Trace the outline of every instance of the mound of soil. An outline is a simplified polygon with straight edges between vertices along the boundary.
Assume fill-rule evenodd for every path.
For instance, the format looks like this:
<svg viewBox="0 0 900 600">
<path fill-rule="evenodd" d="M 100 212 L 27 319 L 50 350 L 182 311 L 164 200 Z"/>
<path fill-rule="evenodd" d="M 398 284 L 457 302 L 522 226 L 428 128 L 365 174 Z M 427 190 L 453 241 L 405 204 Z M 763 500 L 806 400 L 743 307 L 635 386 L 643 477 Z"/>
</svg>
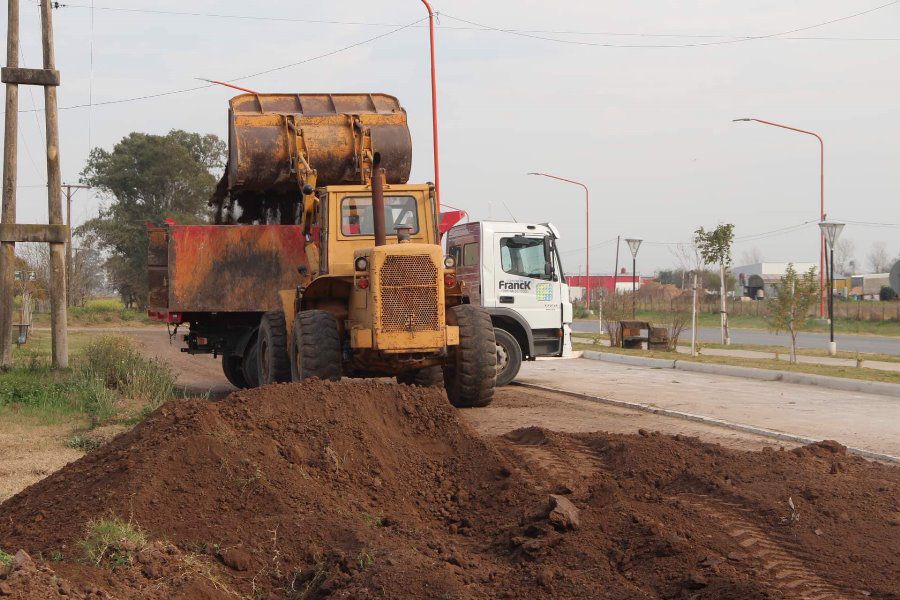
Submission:
<svg viewBox="0 0 900 600">
<path fill-rule="evenodd" d="M 896 469 L 848 456 L 838 443 L 824 443 L 789 452 L 736 452 L 690 439 L 643 432 L 639 435 L 562 435 L 536 428 L 515 431 L 494 441 L 479 438 L 437 390 L 376 383 L 311 381 L 237 392 L 218 402 L 186 400 L 166 404 L 137 427 L 0 505 L 0 547 L 11 552 L 24 549 L 35 564 L 0 572 L 0 593 L 19 598 L 73 597 L 150 598 L 364 598 L 530 598 L 539 597 L 670 598 L 897 597 L 900 477 Z M 144 532 L 149 540 L 143 547 L 114 542 L 97 564 L 87 564 L 81 546 L 91 522 L 115 517 Z"/>
</svg>

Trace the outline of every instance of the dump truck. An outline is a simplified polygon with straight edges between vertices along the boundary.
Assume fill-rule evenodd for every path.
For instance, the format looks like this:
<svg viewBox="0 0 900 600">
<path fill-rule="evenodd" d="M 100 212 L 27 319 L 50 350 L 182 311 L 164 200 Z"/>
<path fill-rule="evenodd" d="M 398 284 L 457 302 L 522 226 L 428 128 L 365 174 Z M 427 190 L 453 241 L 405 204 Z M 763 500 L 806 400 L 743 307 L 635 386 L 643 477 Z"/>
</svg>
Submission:
<svg viewBox="0 0 900 600">
<path fill-rule="evenodd" d="M 543 357 L 571 356 L 571 327 L 573 311 L 557 244 L 560 235 L 558 229 L 550 223 L 525 223 L 502 221 L 478 221 L 453 226 L 447 231 L 447 251 L 454 259 L 458 279 L 463 283 L 471 303 L 481 306 L 488 312 L 494 325 L 497 353 L 497 386 L 506 385 L 515 379 L 523 362 Z"/>
<path fill-rule="evenodd" d="M 337 380 L 343 377 L 394 377 L 401 383 L 444 386 L 451 404 L 458 407 L 484 406 L 492 400 L 496 379 L 496 345 L 490 315 L 472 301 L 456 275 L 454 257 L 445 256 L 441 248 L 434 185 L 408 183 L 413 149 L 405 111 L 395 97 L 384 94 L 242 94 L 229 100 L 228 164 L 210 202 L 214 213 L 213 225 L 183 225 L 171 222 L 149 228 L 149 315 L 176 328 L 188 325 L 183 352 L 221 357 L 224 374 L 238 388 L 313 378 Z"/>
</svg>

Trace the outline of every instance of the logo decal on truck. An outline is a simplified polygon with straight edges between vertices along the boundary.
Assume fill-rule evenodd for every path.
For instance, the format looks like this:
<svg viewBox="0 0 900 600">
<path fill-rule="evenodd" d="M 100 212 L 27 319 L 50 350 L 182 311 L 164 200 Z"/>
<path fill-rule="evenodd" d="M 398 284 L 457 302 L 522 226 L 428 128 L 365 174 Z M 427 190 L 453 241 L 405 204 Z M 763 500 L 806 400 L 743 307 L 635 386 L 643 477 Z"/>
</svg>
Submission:
<svg viewBox="0 0 900 600">
<path fill-rule="evenodd" d="M 552 284 L 548 283 L 541 283 L 536 285 L 536 295 L 538 301 L 553 301 L 553 289 Z"/>
<path fill-rule="evenodd" d="M 514 293 L 516 292 L 521 293 L 526 292 L 530 292 L 532 288 L 531 287 L 532 281 L 526 280 L 514 280 L 510 281 L 500 280 L 498 284 L 500 290 Z"/>
</svg>

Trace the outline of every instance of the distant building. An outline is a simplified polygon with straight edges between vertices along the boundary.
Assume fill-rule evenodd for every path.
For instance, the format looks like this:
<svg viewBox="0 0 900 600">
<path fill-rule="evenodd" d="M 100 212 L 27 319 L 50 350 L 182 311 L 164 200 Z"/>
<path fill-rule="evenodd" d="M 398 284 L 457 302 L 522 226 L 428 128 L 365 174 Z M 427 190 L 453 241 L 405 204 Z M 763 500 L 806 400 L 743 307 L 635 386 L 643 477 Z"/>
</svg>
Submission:
<svg viewBox="0 0 900 600">
<path fill-rule="evenodd" d="M 618 275 L 590 275 L 590 281 L 592 292 L 592 296 L 596 299 L 596 290 L 603 289 L 608 295 L 613 293 L 614 287 L 617 293 L 624 293 L 631 292 L 633 283 L 636 289 L 640 289 L 641 285 L 653 281 L 653 277 L 647 277 L 641 276 L 635 277 L 627 272 L 623 267 L 621 271 Z M 585 288 L 589 279 L 584 275 L 566 275 L 567 284 L 571 287 L 576 287 Z"/>
<path fill-rule="evenodd" d="M 776 296 L 775 286 L 785 274 L 789 263 L 763 262 L 735 267 L 730 270 L 736 278 L 736 295 L 757 299 Z M 795 271 L 799 274 L 806 273 L 811 267 L 818 267 L 813 263 L 799 263 L 793 263 Z"/>
</svg>

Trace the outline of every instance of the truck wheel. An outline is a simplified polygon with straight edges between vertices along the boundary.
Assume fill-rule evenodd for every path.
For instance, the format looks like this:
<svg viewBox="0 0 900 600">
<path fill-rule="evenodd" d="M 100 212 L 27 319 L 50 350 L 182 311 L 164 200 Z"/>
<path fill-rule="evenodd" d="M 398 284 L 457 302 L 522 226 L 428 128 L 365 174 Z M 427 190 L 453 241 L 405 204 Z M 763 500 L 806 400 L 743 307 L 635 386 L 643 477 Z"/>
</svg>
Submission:
<svg viewBox="0 0 900 600">
<path fill-rule="evenodd" d="M 421 387 L 432 387 L 441 388 L 444 386 L 443 373 L 441 367 L 436 366 L 425 368 L 410 372 L 402 373 L 396 376 L 397 383 Z"/>
<path fill-rule="evenodd" d="M 259 387 L 258 354 L 258 345 L 255 336 L 245 350 L 242 364 L 243 374 L 248 387 Z"/>
<path fill-rule="evenodd" d="M 337 321 L 333 314 L 322 310 L 309 310 L 299 312 L 295 317 L 293 325 L 290 368 L 292 381 L 299 381 L 314 377 L 323 380 L 340 381 L 342 373 L 342 351 Z"/>
<path fill-rule="evenodd" d="M 495 328 L 494 332 L 496 340 L 497 368 L 497 386 L 505 386 L 515 379 L 518 373 L 522 363 L 522 352 L 518 341 L 508 332 L 499 328 Z"/>
<path fill-rule="evenodd" d="M 284 315 L 282 311 L 271 311 L 263 314 L 257 336 L 258 370 L 259 385 L 264 385 L 281 382 L 289 382 L 291 378 L 290 362 L 287 350 L 287 339 Z"/>
<path fill-rule="evenodd" d="M 497 375 L 496 363 L 497 357 L 494 330 L 489 314 L 479 307 L 465 304 L 453 307 L 448 311 L 449 321 L 459 326 L 459 345 L 448 348 L 448 360 L 443 369 L 445 388 L 451 404 L 456 407 L 484 407 L 492 401 Z"/>
<path fill-rule="evenodd" d="M 249 387 L 242 369 L 242 361 L 241 357 L 228 354 L 222 354 L 222 366 L 223 372 L 227 380 L 234 386 L 240 389 Z"/>
</svg>

